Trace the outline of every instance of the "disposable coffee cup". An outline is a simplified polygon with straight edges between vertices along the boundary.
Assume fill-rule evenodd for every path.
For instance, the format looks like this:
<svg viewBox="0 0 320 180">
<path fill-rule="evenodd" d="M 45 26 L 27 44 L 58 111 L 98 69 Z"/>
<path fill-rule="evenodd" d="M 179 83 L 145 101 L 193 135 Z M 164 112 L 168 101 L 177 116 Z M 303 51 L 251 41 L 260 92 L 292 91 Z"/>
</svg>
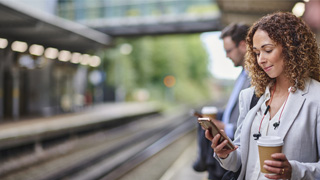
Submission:
<svg viewBox="0 0 320 180">
<path fill-rule="evenodd" d="M 274 136 L 267 136 L 263 137 L 260 137 L 258 141 L 257 141 L 259 152 L 260 165 L 260 169 L 262 173 L 270 174 L 273 173 L 268 171 L 263 168 L 264 162 L 266 160 L 275 160 L 270 156 L 275 153 L 280 153 L 282 152 L 283 140 L 280 138 L 282 137 Z"/>
<path fill-rule="evenodd" d="M 218 113 L 218 109 L 216 107 L 212 106 L 206 106 L 204 107 L 203 107 L 201 111 L 202 117 L 206 118 L 207 116 L 207 118 L 216 119 L 217 113 Z"/>
</svg>

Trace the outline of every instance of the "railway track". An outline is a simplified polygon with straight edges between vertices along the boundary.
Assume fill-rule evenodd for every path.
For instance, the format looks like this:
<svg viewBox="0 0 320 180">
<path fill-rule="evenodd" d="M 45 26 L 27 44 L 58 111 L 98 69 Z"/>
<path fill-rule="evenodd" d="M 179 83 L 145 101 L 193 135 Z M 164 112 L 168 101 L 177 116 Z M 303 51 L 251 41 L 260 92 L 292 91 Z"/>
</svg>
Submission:
<svg viewBox="0 0 320 180">
<path fill-rule="evenodd" d="M 159 152 L 182 137 L 191 132 L 196 127 L 194 119 L 188 115 L 181 114 L 172 116 L 156 115 L 149 116 L 111 129 L 105 130 L 81 137 L 79 137 L 69 141 L 70 150 L 64 154 L 33 165 L 5 175 L 1 179 L 6 180 L 13 179 L 20 180 L 59 180 L 63 179 L 74 180 L 114 180 L 119 178 Z"/>
</svg>

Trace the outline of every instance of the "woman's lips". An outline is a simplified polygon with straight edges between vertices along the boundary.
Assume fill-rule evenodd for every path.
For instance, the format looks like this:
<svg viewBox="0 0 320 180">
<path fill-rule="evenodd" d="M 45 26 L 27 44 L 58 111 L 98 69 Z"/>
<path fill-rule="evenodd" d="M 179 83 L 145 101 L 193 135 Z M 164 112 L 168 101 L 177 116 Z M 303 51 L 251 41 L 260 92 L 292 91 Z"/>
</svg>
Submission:
<svg viewBox="0 0 320 180">
<path fill-rule="evenodd" d="M 266 71 L 270 71 L 273 66 L 267 66 L 269 67 L 265 67 L 264 70 L 264 71 L 268 72 Z"/>
</svg>

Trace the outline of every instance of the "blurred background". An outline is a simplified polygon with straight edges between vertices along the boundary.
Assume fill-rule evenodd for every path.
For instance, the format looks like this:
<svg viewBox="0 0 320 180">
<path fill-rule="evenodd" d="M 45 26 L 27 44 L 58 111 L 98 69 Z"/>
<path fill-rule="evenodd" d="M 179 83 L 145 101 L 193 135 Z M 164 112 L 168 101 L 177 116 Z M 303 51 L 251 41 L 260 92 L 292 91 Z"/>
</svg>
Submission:
<svg viewBox="0 0 320 180">
<path fill-rule="evenodd" d="M 289 11 L 304 19 L 312 29 L 320 43 L 320 0 L 122 0 L 0 0 L 0 165 L 0 179 L 125 179 L 129 172 L 144 174 L 145 179 L 187 179 L 183 177 L 174 177 L 178 171 L 171 172 L 170 168 L 188 148 L 187 155 L 190 162 L 182 163 L 189 167 L 188 172 L 181 173 L 192 177 L 203 178 L 203 174 L 192 174 L 191 163 L 196 154 L 195 135 L 196 120 L 189 113 L 190 109 L 198 109 L 205 105 L 212 104 L 222 108 L 225 104 L 232 89 L 234 81 L 242 69 L 233 67 L 232 62 L 226 57 L 219 35 L 222 28 L 233 22 L 243 22 L 249 25 L 264 15 L 277 11 Z M 157 156 L 165 163 L 161 166 L 159 162 L 146 167 L 156 167 L 155 173 L 150 175 L 137 167 Z M 149 158 L 139 154 L 155 146 L 164 148 L 156 150 Z M 163 160 L 168 154 L 160 156 L 159 152 L 170 152 L 169 160 Z M 135 163 L 126 164 L 132 157 Z M 123 155 L 129 148 L 131 153 Z M 139 163 L 134 157 L 141 157 Z M 153 137 L 153 141 L 146 138 Z M 123 147 L 129 144 L 133 146 Z"/>
</svg>

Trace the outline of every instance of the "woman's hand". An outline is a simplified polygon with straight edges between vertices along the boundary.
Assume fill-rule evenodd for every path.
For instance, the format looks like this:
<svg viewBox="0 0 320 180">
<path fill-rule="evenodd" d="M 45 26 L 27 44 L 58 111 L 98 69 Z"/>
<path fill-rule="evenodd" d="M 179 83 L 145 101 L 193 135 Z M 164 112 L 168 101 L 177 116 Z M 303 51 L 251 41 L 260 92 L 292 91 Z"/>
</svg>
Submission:
<svg viewBox="0 0 320 180">
<path fill-rule="evenodd" d="M 275 175 L 266 175 L 264 176 L 270 179 L 291 179 L 292 169 L 291 165 L 284 154 L 282 153 L 276 153 L 271 155 L 271 157 L 276 160 L 266 160 L 263 167 L 267 170 L 271 172 L 277 174 Z"/>
<path fill-rule="evenodd" d="M 219 144 L 219 140 L 221 136 L 222 135 L 218 134 L 215 136 L 213 138 L 209 130 L 206 130 L 205 133 L 206 138 L 212 142 L 212 144 L 211 146 L 218 157 L 223 159 L 228 157 L 229 154 L 234 151 L 238 148 L 238 146 L 234 147 L 236 148 L 232 150 L 224 148 L 228 143 L 228 142 L 229 141 L 225 140 Z M 221 130 L 222 133 L 225 133 L 223 132 L 225 131 Z"/>
</svg>

